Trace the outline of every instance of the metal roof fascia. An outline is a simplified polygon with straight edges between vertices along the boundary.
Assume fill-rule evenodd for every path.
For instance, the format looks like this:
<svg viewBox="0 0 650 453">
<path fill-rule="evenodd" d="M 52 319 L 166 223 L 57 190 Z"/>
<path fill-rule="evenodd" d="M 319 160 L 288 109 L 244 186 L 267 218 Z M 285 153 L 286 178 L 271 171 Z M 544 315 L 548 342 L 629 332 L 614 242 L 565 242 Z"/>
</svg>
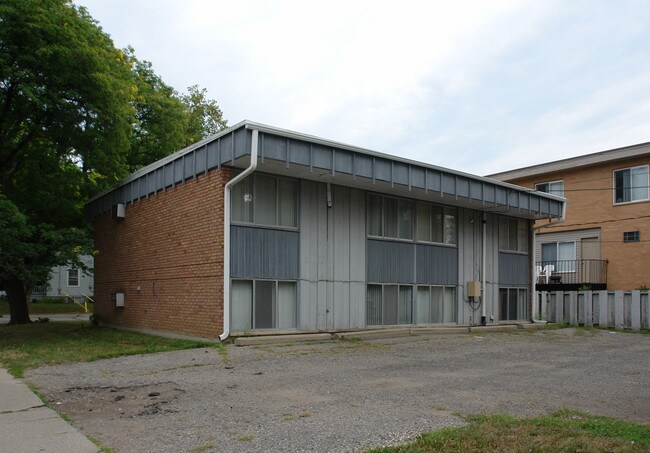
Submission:
<svg viewBox="0 0 650 453">
<path fill-rule="evenodd" d="M 138 170 L 131 175 L 117 183 L 114 187 L 107 189 L 89 200 L 86 204 L 90 204 L 122 186 L 143 176 L 193 151 L 243 127 L 247 129 L 255 129 L 261 132 L 321 145 L 329 147 L 333 147 L 357 153 L 401 163 L 439 172 L 463 177 L 520 192 L 528 193 L 545 198 L 565 202 L 565 198 L 523 187 L 487 177 L 480 176 L 421 162 L 334 141 L 307 134 L 296 132 L 246 120 L 244 120 L 214 135 L 189 146 Z"/>
<path fill-rule="evenodd" d="M 256 129 L 261 132 L 273 134 L 321 145 L 329 147 L 334 147 L 375 157 L 379 157 L 384 159 L 403 163 L 453 175 L 462 176 L 470 179 L 495 185 L 521 192 L 534 194 L 542 197 L 565 202 L 565 198 L 543 192 L 539 192 L 534 190 L 491 178 L 471 174 L 409 159 L 391 155 L 355 146 L 306 134 L 296 132 L 249 121 L 245 121 L 245 127 L 248 129 Z"/>
<path fill-rule="evenodd" d="M 89 200 L 86 204 L 90 203 L 98 199 L 122 186 L 143 176 L 179 158 L 226 135 L 244 126 L 247 121 L 244 120 L 216 134 L 206 138 L 187 147 L 173 153 L 153 163 L 139 169 L 127 177 L 121 180 L 114 186 L 103 191 Z"/>
</svg>

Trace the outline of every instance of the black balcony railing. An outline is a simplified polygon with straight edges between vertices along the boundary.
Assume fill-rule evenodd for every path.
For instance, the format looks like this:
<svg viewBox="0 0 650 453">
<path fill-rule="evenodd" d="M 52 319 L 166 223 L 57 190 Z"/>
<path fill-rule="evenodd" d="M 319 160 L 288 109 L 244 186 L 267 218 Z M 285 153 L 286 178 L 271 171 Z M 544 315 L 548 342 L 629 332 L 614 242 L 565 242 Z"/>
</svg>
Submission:
<svg viewBox="0 0 650 453">
<path fill-rule="evenodd" d="M 573 260 L 541 261 L 536 263 L 536 286 L 537 290 L 577 290 L 581 288 L 588 288 L 592 290 L 600 290 L 607 289 L 607 260 L 602 260 L 583 259 L 585 260 Z"/>
</svg>

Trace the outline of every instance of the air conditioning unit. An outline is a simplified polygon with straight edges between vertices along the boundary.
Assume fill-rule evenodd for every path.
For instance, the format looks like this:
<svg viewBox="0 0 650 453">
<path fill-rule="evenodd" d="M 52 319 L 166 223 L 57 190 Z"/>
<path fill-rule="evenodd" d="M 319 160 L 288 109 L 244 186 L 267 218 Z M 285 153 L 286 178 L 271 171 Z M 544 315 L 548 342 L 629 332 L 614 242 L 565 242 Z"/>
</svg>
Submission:
<svg viewBox="0 0 650 453">
<path fill-rule="evenodd" d="M 113 206 L 112 211 L 112 217 L 116 219 L 121 219 L 125 218 L 125 204 L 121 203 L 118 203 Z"/>
<path fill-rule="evenodd" d="M 117 292 L 111 294 L 111 301 L 114 307 L 124 307 L 124 302 L 125 296 L 124 292 Z"/>
</svg>

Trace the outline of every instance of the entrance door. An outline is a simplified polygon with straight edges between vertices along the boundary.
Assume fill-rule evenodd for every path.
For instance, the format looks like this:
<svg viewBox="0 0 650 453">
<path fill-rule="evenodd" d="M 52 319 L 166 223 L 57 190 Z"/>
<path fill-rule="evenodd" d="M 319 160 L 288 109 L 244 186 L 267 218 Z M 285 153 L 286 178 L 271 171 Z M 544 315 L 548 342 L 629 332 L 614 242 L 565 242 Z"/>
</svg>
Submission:
<svg viewBox="0 0 650 453">
<path fill-rule="evenodd" d="M 582 260 L 581 271 L 582 272 L 580 283 L 601 283 L 600 275 L 600 262 L 595 260 L 600 260 L 600 243 L 599 238 L 595 237 L 591 238 L 585 238 L 581 239 L 581 256 Z"/>
</svg>

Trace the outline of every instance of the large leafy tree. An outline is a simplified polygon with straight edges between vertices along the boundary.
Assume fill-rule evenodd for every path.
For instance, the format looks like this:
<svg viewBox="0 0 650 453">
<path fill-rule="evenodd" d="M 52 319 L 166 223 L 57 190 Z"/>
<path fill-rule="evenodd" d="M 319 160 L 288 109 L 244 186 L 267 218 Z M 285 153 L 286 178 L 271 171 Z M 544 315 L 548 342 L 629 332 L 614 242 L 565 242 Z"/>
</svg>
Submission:
<svg viewBox="0 0 650 453">
<path fill-rule="evenodd" d="M 188 95 L 180 96 L 155 74 L 150 63 L 138 61 L 132 49 L 117 50 L 110 38 L 84 9 L 66 0 L 1 0 L 0 5 L 0 232 L 0 288 L 6 291 L 10 303 L 11 323 L 29 323 L 28 302 L 33 284 L 44 279 L 53 265 L 75 262 L 77 254 L 92 251 L 91 240 L 82 215 L 84 202 L 92 196 L 133 171 L 226 126 L 216 102 L 206 99 L 206 91 L 192 86 Z"/>
</svg>

